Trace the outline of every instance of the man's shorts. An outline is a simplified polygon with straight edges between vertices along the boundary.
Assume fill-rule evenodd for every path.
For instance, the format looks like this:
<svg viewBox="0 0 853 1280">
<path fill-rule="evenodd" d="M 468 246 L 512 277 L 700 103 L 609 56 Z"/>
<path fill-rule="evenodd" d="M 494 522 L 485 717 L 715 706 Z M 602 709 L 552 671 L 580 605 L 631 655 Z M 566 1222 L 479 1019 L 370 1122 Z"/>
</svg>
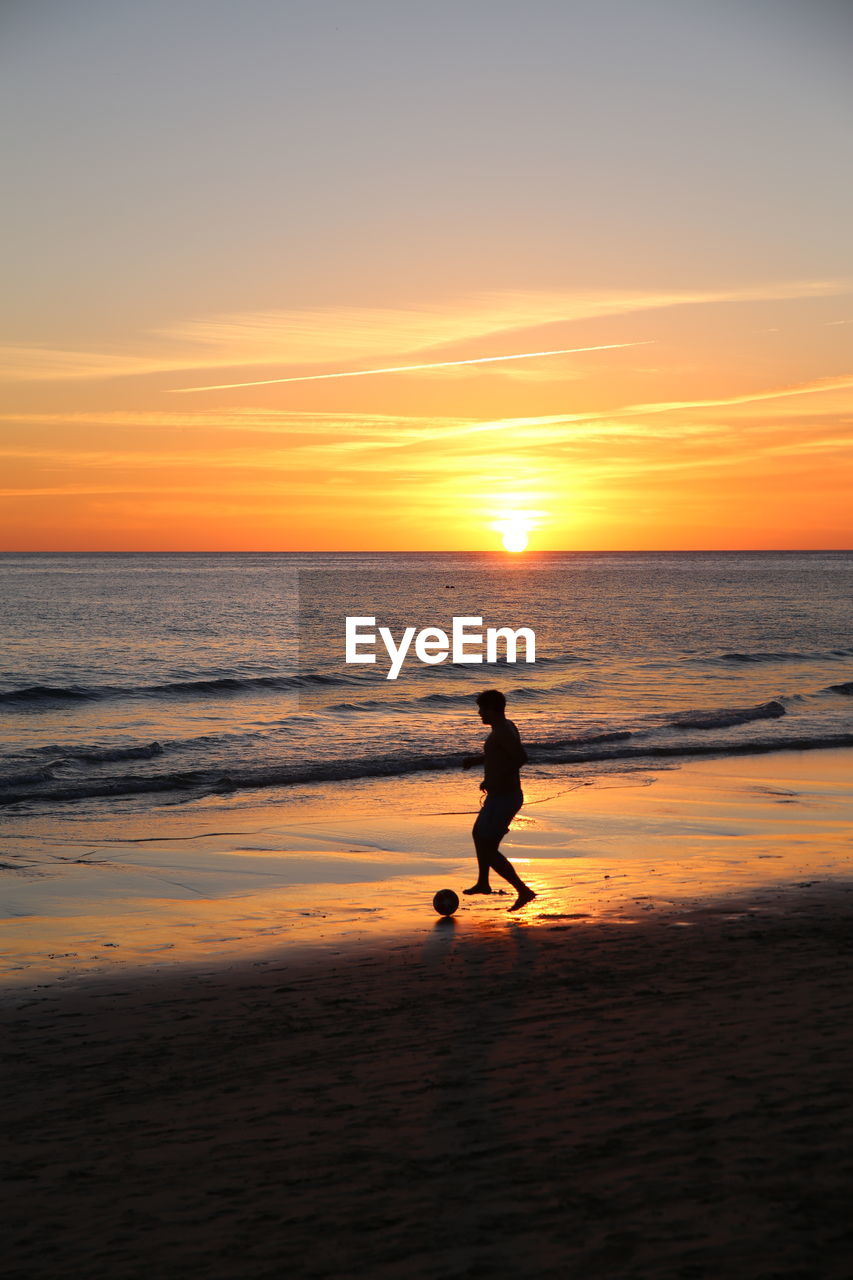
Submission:
<svg viewBox="0 0 853 1280">
<path fill-rule="evenodd" d="M 524 799 L 523 792 L 519 789 L 508 793 L 488 793 L 473 827 L 473 837 L 498 844 L 509 830 L 512 819 L 522 806 Z"/>
</svg>

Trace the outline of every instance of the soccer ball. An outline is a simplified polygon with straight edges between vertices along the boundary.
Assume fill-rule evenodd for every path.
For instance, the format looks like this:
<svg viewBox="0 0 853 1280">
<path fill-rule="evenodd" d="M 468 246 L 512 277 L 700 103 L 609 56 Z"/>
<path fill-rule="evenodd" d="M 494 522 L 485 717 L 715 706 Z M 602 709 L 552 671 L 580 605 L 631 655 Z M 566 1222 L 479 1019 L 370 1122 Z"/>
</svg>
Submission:
<svg viewBox="0 0 853 1280">
<path fill-rule="evenodd" d="M 459 905 L 459 899 L 456 893 L 451 889 L 442 889 L 437 892 L 433 899 L 433 905 L 437 913 L 443 916 L 448 917 L 452 915 L 457 909 Z"/>
</svg>

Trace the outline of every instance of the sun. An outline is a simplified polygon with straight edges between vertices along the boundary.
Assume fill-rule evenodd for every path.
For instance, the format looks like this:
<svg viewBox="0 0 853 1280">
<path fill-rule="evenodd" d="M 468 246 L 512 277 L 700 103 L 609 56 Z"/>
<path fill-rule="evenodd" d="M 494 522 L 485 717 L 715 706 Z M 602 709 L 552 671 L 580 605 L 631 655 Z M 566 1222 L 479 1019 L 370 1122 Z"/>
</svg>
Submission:
<svg viewBox="0 0 853 1280">
<path fill-rule="evenodd" d="M 522 527 L 509 527 L 503 534 L 502 539 L 504 548 L 509 552 L 516 553 L 524 552 L 528 544 L 528 534 Z"/>
<path fill-rule="evenodd" d="M 524 517 L 517 515 L 511 515 L 500 521 L 496 527 L 502 535 L 502 542 L 506 551 L 513 553 L 523 552 L 527 548 L 530 523 Z"/>
</svg>

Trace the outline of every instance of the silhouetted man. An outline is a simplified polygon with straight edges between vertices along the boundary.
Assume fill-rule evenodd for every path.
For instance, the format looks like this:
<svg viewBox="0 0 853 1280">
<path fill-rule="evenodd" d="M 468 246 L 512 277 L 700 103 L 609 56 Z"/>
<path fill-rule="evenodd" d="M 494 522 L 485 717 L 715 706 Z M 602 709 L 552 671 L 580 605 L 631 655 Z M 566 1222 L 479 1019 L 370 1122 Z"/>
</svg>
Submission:
<svg viewBox="0 0 853 1280">
<path fill-rule="evenodd" d="M 484 764 L 484 777 L 479 788 L 487 793 L 472 831 L 478 865 L 477 883 L 462 891 L 468 895 L 492 893 L 489 878 L 491 868 L 516 889 L 518 897 L 508 910 L 516 912 L 537 896 L 520 878 L 509 861 L 499 850 L 499 844 L 508 831 L 512 820 L 523 804 L 519 769 L 528 760 L 516 725 L 505 717 L 506 699 L 500 691 L 492 689 L 478 694 L 477 702 L 481 720 L 492 728 L 485 741 L 483 755 L 467 757 L 462 763 L 465 769 Z"/>
</svg>

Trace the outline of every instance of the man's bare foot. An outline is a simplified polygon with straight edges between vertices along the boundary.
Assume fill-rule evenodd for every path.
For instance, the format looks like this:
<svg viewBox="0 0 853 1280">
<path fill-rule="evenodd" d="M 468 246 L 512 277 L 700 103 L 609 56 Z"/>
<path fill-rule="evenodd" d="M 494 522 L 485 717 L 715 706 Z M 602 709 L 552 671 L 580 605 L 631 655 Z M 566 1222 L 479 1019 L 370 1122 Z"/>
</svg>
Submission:
<svg viewBox="0 0 853 1280">
<path fill-rule="evenodd" d="M 477 884 L 463 890 L 463 895 L 491 894 L 492 890 L 490 886 L 484 886 Z"/>
<path fill-rule="evenodd" d="M 510 912 L 518 911 L 531 901 L 535 899 L 537 895 L 529 887 L 525 887 L 519 891 L 516 901 L 507 909 Z"/>
</svg>

